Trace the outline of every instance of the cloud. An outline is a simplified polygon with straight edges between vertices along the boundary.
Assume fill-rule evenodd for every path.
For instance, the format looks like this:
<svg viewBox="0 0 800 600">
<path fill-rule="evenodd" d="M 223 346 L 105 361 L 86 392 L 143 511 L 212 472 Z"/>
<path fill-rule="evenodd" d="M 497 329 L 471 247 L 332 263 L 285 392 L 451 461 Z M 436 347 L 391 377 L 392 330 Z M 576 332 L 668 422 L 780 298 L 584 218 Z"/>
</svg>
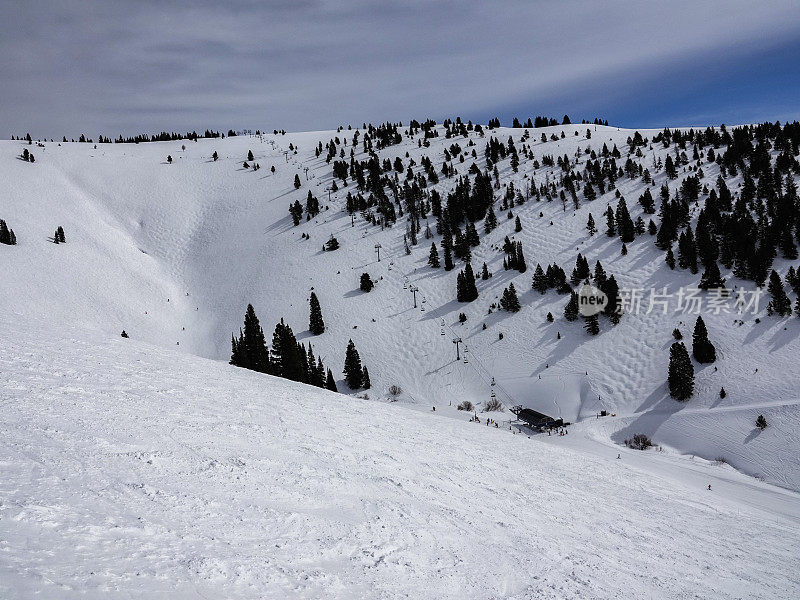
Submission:
<svg viewBox="0 0 800 600">
<path fill-rule="evenodd" d="M 297 0 L 220 2 L 198 1 L 11 2 L 4 0 L 6 20 L 0 42 L 0 80 L 4 82 L 0 106 L 0 127 L 5 135 L 29 130 L 36 135 L 110 134 L 173 129 L 248 127 L 299 129 L 331 128 L 341 123 L 490 113 L 497 106 L 546 104 L 549 97 L 565 98 L 608 81 L 635 80 L 670 65 L 687 64 L 706 53 L 735 52 L 762 47 L 796 32 L 800 6 L 795 0 L 755 4 L 738 0 L 678 1 L 663 3 L 620 1 L 501 1 L 486 3 L 435 1 L 384 2 Z"/>
</svg>

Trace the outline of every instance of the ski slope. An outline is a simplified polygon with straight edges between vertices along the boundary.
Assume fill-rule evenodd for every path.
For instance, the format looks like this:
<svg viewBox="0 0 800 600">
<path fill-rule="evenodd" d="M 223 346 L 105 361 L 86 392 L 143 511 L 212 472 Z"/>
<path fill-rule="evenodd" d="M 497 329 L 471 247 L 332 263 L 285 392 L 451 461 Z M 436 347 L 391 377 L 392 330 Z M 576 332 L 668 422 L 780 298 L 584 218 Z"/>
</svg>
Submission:
<svg viewBox="0 0 800 600">
<path fill-rule="evenodd" d="M 652 456 L 626 450 L 618 461 L 612 447 L 603 456 L 584 446 L 581 435 L 535 437 L 332 393 L 250 372 L 164 347 L 67 324 L 53 330 L 48 322 L 1 314 L 0 372 L 3 408 L 0 435 L 0 596 L 11 600 L 35 597 L 60 598 L 437 598 L 791 598 L 800 593 L 798 495 L 740 475 L 664 453 Z"/>
<path fill-rule="evenodd" d="M 400 403 L 466 420 L 454 407 L 464 399 L 480 407 L 493 390 L 507 407 L 524 402 L 572 420 L 591 419 L 603 408 L 616 415 L 594 429 L 591 435 L 619 443 L 632 433 L 647 433 L 656 442 L 710 460 L 721 458 L 737 469 L 793 490 L 800 490 L 800 444 L 794 434 L 800 413 L 799 320 L 750 315 L 703 314 L 720 360 L 696 371 L 696 395 L 685 405 L 670 399 L 665 386 L 671 331 L 678 326 L 688 339 L 696 316 L 669 311 L 625 315 L 616 328 L 603 319 L 599 336 L 589 337 L 579 323 L 563 320 L 564 295 L 535 293 L 530 284 L 536 263 L 558 262 L 569 274 L 578 251 L 603 265 L 626 288 L 695 286 L 700 278 L 682 270 L 669 271 L 649 235 L 636 239 L 622 257 L 619 240 L 602 235 L 603 210 L 616 200 L 612 190 L 575 210 L 558 202 L 529 202 L 514 209 L 524 228 L 519 234 L 499 210 L 500 227 L 482 238 L 472 257 L 477 268 L 485 261 L 494 276 L 478 283 L 480 299 L 466 305 L 455 301 L 455 271 L 427 267 L 430 242 L 423 237 L 407 256 L 403 249 L 404 219 L 385 231 L 345 212 L 343 199 L 354 183 L 330 195 L 331 165 L 313 153 L 317 143 L 353 135 L 346 130 L 141 144 L 45 144 L 33 165 L 16 159 L 24 143 L 0 141 L 0 175 L 6 183 L 0 214 L 18 234 L 19 246 L 0 248 L 3 273 L 0 306 L 4 312 L 58 330 L 67 323 L 108 337 L 125 329 L 133 339 L 197 356 L 228 360 L 231 334 L 240 327 L 246 305 L 252 302 L 268 337 L 280 317 L 332 368 L 343 391 L 340 371 L 348 338 L 353 339 L 373 379 L 369 397 L 385 402 L 389 384 L 403 387 Z M 533 130 L 530 144 L 537 159 L 616 145 L 623 151 L 633 131 L 601 126 L 567 125 Z M 433 138 L 429 148 L 419 147 L 420 135 L 377 152 L 380 158 L 417 161 L 425 154 L 439 167 L 449 144 L 476 144 L 479 166 L 488 136 L 519 139 L 523 130 L 500 128 L 481 138 Z M 559 168 L 535 167 L 524 156 L 516 174 L 505 159 L 498 164 L 502 184 L 554 180 Z M 529 269 L 526 274 L 503 270 L 500 246 L 506 234 L 523 243 Z M 287 207 L 297 199 L 303 204 L 310 189 L 324 207 L 318 217 L 293 228 Z M 313 288 L 320 300 L 327 331 L 317 338 L 308 334 L 308 295 Z M 487 310 L 513 280 L 524 310 L 516 314 Z M 642 211 L 635 201 L 645 188 L 640 179 L 617 181 L 634 220 Z M 378 283 L 369 295 L 358 291 L 359 276 L 366 271 Z M 68 244 L 55 246 L 46 240 L 59 224 L 65 228 Z M 658 145 L 646 149 L 646 164 L 671 152 Z M 250 149 L 263 169 L 255 172 L 241 167 Z M 340 240 L 341 250 L 322 253 L 322 246 L 332 233 Z M 602 232 L 590 238 L 584 227 L 590 211 Z M 704 164 L 705 183 L 712 186 L 719 172 L 715 164 Z M 762 412 L 772 426 L 759 435 L 753 423 Z M 465 343 L 467 359 L 455 360 L 454 337 Z M 436 187 L 445 196 L 455 180 L 442 177 Z M 730 286 L 751 286 L 723 272 Z M 558 141 L 540 142 L 540 133 L 559 135 Z M 453 164 L 464 175 L 473 159 Z M 789 264 L 780 258 L 774 264 L 784 275 Z M 415 310 L 409 285 L 419 286 Z M 664 172 L 655 175 L 654 192 L 664 181 Z M 296 173 L 302 179 L 299 191 L 292 184 Z M 375 245 L 381 244 L 381 262 L 377 261 Z M 734 192 L 740 178 L 728 178 Z M 359 145 L 356 160 L 366 158 Z M 657 131 L 639 132 L 650 139 Z"/>
</svg>

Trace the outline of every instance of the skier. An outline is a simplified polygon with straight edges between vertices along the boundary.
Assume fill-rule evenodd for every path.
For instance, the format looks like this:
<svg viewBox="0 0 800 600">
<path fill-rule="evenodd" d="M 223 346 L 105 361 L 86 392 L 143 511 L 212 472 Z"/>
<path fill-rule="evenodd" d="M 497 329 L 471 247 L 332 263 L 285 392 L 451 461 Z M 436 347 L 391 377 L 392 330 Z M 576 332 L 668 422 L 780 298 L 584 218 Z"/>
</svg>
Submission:
<svg viewBox="0 0 800 600">
<path fill-rule="evenodd" d="M 617 459 L 621 459 L 621 455 L 618 453 Z"/>
<path fill-rule="evenodd" d="M 710 492 L 712 488 L 711 485 L 711 483 L 710 485 L 709 483 L 707 488 Z"/>
</svg>

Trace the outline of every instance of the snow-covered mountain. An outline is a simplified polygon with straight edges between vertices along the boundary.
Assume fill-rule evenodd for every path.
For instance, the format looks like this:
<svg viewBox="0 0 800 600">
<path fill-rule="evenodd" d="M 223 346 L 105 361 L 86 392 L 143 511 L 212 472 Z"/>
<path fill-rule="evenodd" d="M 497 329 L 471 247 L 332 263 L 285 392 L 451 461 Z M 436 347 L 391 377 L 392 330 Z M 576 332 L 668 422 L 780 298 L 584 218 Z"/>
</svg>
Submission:
<svg viewBox="0 0 800 600">
<path fill-rule="evenodd" d="M 12 598 L 41 591 L 63 598 L 147 589 L 155 597 L 519 597 L 790 597 L 798 591 L 797 569 L 790 567 L 800 539 L 800 368 L 800 318 L 767 315 L 766 286 L 757 310 L 702 310 L 717 362 L 695 365 L 695 394 L 685 403 L 670 398 L 666 383 L 673 329 L 679 328 L 689 348 L 696 314 L 678 308 L 680 289 L 697 286 L 701 274 L 669 267 L 648 232 L 626 245 L 605 234 L 605 210 L 624 196 L 632 219 L 655 220 L 636 201 L 649 186 L 655 200 L 663 183 L 675 194 L 685 176 L 702 174 L 700 201 L 691 207 L 693 223 L 722 170 L 716 162 L 690 156 L 671 180 L 661 167 L 676 149 L 653 141 L 659 130 L 637 132 L 647 140 L 629 154 L 653 176 L 622 176 L 595 199 L 560 200 L 563 156 L 577 172 L 615 145 L 624 166 L 635 131 L 597 125 L 486 129 L 448 138 L 440 124 L 432 137 L 401 132 L 400 142 L 375 151 L 381 163 L 402 162 L 398 185 L 429 158 L 440 178 L 422 191 L 446 196 L 474 162 L 483 171 L 487 141 L 513 139 L 521 158 L 516 172 L 507 157 L 496 162 L 495 227 L 470 249 L 477 274 L 485 261 L 492 277 L 477 281 L 478 300 L 458 303 L 455 283 L 463 261 L 450 271 L 428 267 L 431 241 L 443 252 L 432 214 L 406 253 L 406 214 L 388 227 L 369 223 L 368 211 L 347 214 L 346 195 L 359 193 L 355 180 L 333 186 L 333 161 L 369 158 L 353 129 L 133 144 L 0 142 L 1 218 L 16 232 L 17 245 L 0 245 L 0 370 L 4 409 L 0 447 L 0 591 Z M 372 389 L 344 396 L 229 366 L 232 333 L 238 333 L 247 304 L 252 303 L 268 339 L 280 318 L 334 371 L 339 391 L 348 391 L 341 374 L 347 340 L 353 340 L 371 376 Z M 535 265 L 559 264 L 569 276 L 579 253 L 615 277 L 621 289 L 641 292 L 642 310 L 628 309 L 616 326 L 603 317 L 596 337 L 563 316 L 569 295 L 532 290 Z M 522 404 L 573 423 L 567 436 L 514 435 L 509 408 Z M 506 406 L 504 412 L 480 414 L 481 428 L 455 406 L 467 399 L 481 409 L 492 393 Z M 505 236 L 522 243 L 528 271 L 503 269 Z M 294 226 L 288 208 L 297 200 L 304 206 L 309 192 L 320 200 L 321 213 Z M 308 331 L 310 291 L 320 299 L 326 332 L 315 337 Z M 661 450 L 628 451 L 621 442 L 639 432 L 650 436 Z M 520 297 L 520 312 L 504 312 L 495 305 L 512 281 Z M 728 289 L 753 293 L 757 287 L 722 268 Z M 650 290 L 664 291 L 669 305 L 649 310 Z M 525 202 L 500 209 L 512 183 Z M 743 175 L 725 173 L 726 186 L 737 196 Z M 551 200 L 526 193 L 531 184 L 556 191 Z M 358 290 L 363 272 L 376 283 L 369 294 Z M 792 262 L 778 257 L 773 266 L 784 278 Z M 66 244 L 51 243 L 56 227 L 64 226 Z M 337 157 L 327 163 L 327 143 L 337 139 Z M 387 401 L 393 383 L 403 388 L 397 403 Z M 33 163 L 17 159 L 26 147 L 37 157 Z M 585 227 L 591 212 L 599 231 L 592 236 Z M 332 234 L 341 248 L 322 251 Z M 454 176 L 440 174 L 443 161 L 453 166 Z M 763 431 L 754 425 L 761 413 L 769 424 Z"/>
<path fill-rule="evenodd" d="M 124 328 L 133 338 L 220 360 L 230 357 L 230 334 L 239 330 L 247 303 L 253 303 L 269 341 L 273 326 L 283 317 L 340 378 L 346 343 L 352 338 L 371 374 L 373 398 L 384 399 L 391 383 L 403 387 L 401 401 L 426 409 L 451 410 L 463 399 L 480 406 L 493 390 L 506 406 L 532 402 L 543 412 L 573 421 L 605 409 L 618 416 L 602 430 L 619 442 L 631 433 L 647 433 L 658 442 L 711 459 L 722 458 L 740 469 L 792 489 L 800 489 L 797 436 L 800 372 L 796 367 L 800 320 L 765 316 L 766 292 L 757 314 L 702 311 L 720 359 L 713 365 L 697 365 L 696 393 L 688 403 L 678 403 L 667 395 L 666 374 L 673 328 L 690 338 L 696 315 L 676 310 L 680 286 L 696 286 L 700 277 L 685 270 L 669 270 L 651 235 L 639 236 L 621 256 L 619 239 L 604 236 L 604 211 L 622 192 L 634 220 L 643 212 L 636 200 L 648 186 L 657 200 L 659 187 L 666 182 L 675 193 L 687 171 L 673 181 L 653 166 L 676 150 L 650 142 L 636 160 L 651 169 L 653 184 L 621 176 L 616 187 L 590 203 L 579 193 L 580 204 L 531 200 L 512 209 L 523 226 L 519 233 L 498 205 L 510 184 L 523 191 L 532 179 L 540 185 L 559 180 L 561 168 L 541 165 L 543 157 L 569 157 L 580 169 L 593 151 L 616 147 L 626 154 L 633 131 L 594 125 L 568 125 L 534 129 L 526 142 L 534 161 L 522 154 L 518 173 L 513 172 L 508 158 L 497 163 L 501 188 L 495 191 L 499 227 L 482 237 L 471 258 L 477 272 L 484 261 L 494 276 L 478 283 L 480 297 L 472 303 L 456 303 L 456 280 L 462 261 L 450 272 L 426 266 L 432 240 L 441 251 L 441 236 L 423 237 L 407 256 L 404 250 L 404 216 L 390 229 L 368 224 L 357 212 L 353 224 L 345 209 L 345 194 L 358 192 L 353 182 L 330 194 L 333 164 L 314 151 L 337 137 L 348 161 L 355 130 L 296 133 L 137 144 L 45 143 L 33 164 L 14 159 L 25 147 L 24 142 L 2 142 L 4 199 L 0 215 L 17 232 L 18 246 L 0 247 L 4 269 L 0 302 L 7 313 L 29 315 L 59 327 L 64 321 L 116 336 Z M 602 319 L 600 335 L 592 337 L 562 316 L 567 297 L 551 291 L 543 296 L 530 288 L 535 265 L 559 264 L 569 274 L 580 251 L 593 267 L 598 259 L 623 288 L 642 290 L 642 311 L 625 315 L 617 327 Z M 401 159 L 405 168 L 427 156 L 438 171 L 453 143 L 459 143 L 466 160 L 450 162 L 461 175 L 475 162 L 484 167 L 484 148 L 490 136 L 522 146 L 523 129 L 497 129 L 447 139 L 441 126 L 425 148 L 422 135 L 402 136 L 402 142 L 377 151 L 380 161 Z M 287 209 L 297 199 L 304 206 L 309 191 L 321 201 L 320 216 L 294 227 Z M 529 271 L 502 270 L 504 237 L 522 242 Z M 308 333 L 308 295 L 313 288 L 320 300 L 327 331 L 316 338 Z M 520 295 L 522 310 L 515 314 L 489 309 L 512 281 Z M 659 304 L 648 313 L 650 288 L 673 294 L 666 315 Z M 703 159 L 704 184 L 713 189 L 721 168 Z M 369 295 L 359 291 L 359 277 L 366 272 L 378 283 Z M 434 188 L 445 198 L 457 179 L 441 177 Z M 57 225 L 65 227 L 68 244 L 47 243 Z M 761 434 L 754 429 L 755 417 L 763 413 L 771 426 Z M 463 338 L 466 360 L 457 361 L 453 337 Z M 756 289 L 725 272 L 729 288 Z M 323 253 L 322 245 L 334 234 L 342 249 Z M 600 231 L 591 237 L 584 227 L 591 212 Z M 262 170 L 243 168 L 250 150 Z M 360 143 L 355 146 L 355 161 L 368 157 Z M 742 173 L 726 181 L 736 194 Z M 777 258 L 775 265 L 784 275 L 790 263 Z M 418 286 L 416 310 L 409 287 Z M 640 131 L 650 141 L 659 131 Z"/>
</svg>

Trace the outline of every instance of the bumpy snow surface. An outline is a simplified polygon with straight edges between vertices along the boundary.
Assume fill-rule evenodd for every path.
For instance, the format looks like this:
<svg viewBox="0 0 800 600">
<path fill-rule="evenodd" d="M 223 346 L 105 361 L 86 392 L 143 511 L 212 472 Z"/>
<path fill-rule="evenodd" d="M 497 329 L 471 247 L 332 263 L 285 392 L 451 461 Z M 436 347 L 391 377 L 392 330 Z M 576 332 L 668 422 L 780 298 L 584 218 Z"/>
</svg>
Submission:
<svg viewBox="0 0 800 600">
<path fill-rule="evenodd" d="M 129 340 L 104 338 L 73 329 L 57 336 L 32 324 L 16 328 L 5 321 L 0 354 L 3 416 L 0 434 L 0 597 L 9 598 L 565 598 L 791 598 L 800 590 L 797 566 L 800 529 L 796 495 L 714 467 L 667 455 L 645 461 L 634 451 L 587 452 L 579 435 L 534 439 L 508 431 L 330 393 Z"/>
<path fill-rule="evenodd" d="M 667 268 L 650 235 L 639 236 L 621 256 L 619 239 L 605 237 L 603 211 L 617 202 L 612 191 L 579 205 L 531 200 L 513 209 L 524 227 L 519 234 L 498 205 L 507 185 L 554 181 L 560 172 L 522 157 L 518 174 L 501 160 L 495 210 L 500 224 L 471 252 L 476 269 L 485 261 L 493 277 L 478 283 L 479 299 L 469 304 L 455 302 L 457 272 L 427 267 L 431 240 L 423 237 L 404 254 L 404 218 L 385 230 L 343 210 L 353 182 L 330 194 L 331 166 L 313 148 L 339 135 L 349 161 L 351 130 L 163 143 L 32 145 L 36 163 L 18 161 L 24 143 L 0 141 L 0 215 L 16 233 L 18 245 L 0 248 L 0 597 L 312 598 L 787 598 L 800 596 L 800 368 L 800 318 L 767 317 L 765 297 L 757 314 L 702 313 L 719 358 L 714 365 L 696 365 L 696 394 L 685 404 L 669 398 L 665 383 L 674 327 L 689 341 L 696 316 L 671 309 L 626 314 L 616 327 L 603 318 L 595 337 L 563 318 L 564 296 L 530 289 L 534 267 L 556 262 L 570 274 L 578 252 L 602 264 L 624 289 L 696 286 L 700 275 Z M 230 334 L 239 330 L 247 303 L 253 304 L 268 338 L 282 317 L 333 371 L 341 391 L 345 347 L 352 338 L 372 376 L 370 399 L 329 393 L 229 367 Z M 533 130 L 528 143 L 536 158 L 567 155 L 585 165 L 585 148 L 619 147 L 625 158 L 630 130 L 576 125 Z M 438 172 L 451 143 L 478 154 L 452 164 L 464 176 L 474 160 L 481 168 L 488 135 L 521 146 L 519 128 L 449 139 L 441 135 L 420 149 L 420 135 L 378 152 L 381 160 L 430 158 Z M 512 433 L 510 406 L 523 403 L 575 423 L 564 437 Z M 287 208 L 295 199 L 304 204 L 309 190 L 321 201 L 321 215 L 293 227 Z M 528 272 L 502 270 L 504 236 L 523 242 Z M 327 330 L 317 337 L 308 332 L 308 297 L 313 287 L 320 300 Z M 636 201 L 646 186 L 641 179 L 616 181 L 634 220 L 642 213 Z M 523 309 L 515 314 L 488 309 L 513 280 Z M 659 449 L 628 451 L 621 443 L 636 433 L 649 434 Z M 675 150 L 656 145 L 644 147 L 646 167 Z M 464 399 L 476 405 L 481 425 L 455 407 Z M 493 390 L 506 411 L 481 413 Z M 720 169 L 705 162 L 703 184 L 713 187 Z M 359 277 L 366 271 L 377 284 L 371 293 L 359 292 Z M 65 228 L 67 244 L 48 241 L 59 224 Z M 729 288 L 754 289 L 723 270 Z M 600 232 L 591 238 L 584 227 L 591 211 Z M 342 247 L 333 253 L 321 249 L 332 233 Z M 445 198 L 455 180 L 442 177 L 436 187 Z M 249 149 L 262 170 L 242 168 Z M 654 197 L 666 177 L 652 168 Z M 403 387 L 397 402 L 387 400 L 392 383 Z M 784 276 L 790 263 L 779 258 L 773 266 Z M 754 425 L 759 413 L 770 423 L 763 432 Z M 726 180 L 735 194 L 741 176 Z M 541 143 L 542 132 L 560 139 Z M 456 361 L 454 338 L 463 339 Z M 367 157 L 359 143 L 355 159 Z"/>
</svg>

